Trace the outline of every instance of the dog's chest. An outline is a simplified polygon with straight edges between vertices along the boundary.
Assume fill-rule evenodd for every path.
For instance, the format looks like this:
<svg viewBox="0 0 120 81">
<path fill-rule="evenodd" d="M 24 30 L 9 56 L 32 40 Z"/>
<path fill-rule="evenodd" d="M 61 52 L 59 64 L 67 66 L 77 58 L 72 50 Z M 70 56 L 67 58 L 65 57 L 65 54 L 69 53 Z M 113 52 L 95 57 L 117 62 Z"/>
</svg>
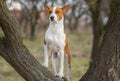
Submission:
<svg viewBox="0 0 120 81">
<path fill-rule="evenodd" d="M 45 40 L 49 47 L 52 51 L 57 52 L 64 48 L 65 42 L 65 36 L 63 32 L 59 33 L 60 32 L 54 33 L 53 32 L 48 30 L 46 33 L 45 38 Z"/>
</svg>

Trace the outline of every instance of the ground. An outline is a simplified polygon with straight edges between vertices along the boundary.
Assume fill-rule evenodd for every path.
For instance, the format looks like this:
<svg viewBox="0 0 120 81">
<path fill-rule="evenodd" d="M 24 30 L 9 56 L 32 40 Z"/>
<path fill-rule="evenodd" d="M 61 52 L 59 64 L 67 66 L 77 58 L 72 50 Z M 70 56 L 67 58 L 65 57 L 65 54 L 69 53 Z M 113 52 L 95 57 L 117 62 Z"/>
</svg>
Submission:
<svg viewBox="0 0 120 81">
<path fill-rule="evenodd" d="M 72 60 L 71 75 L 71 81 L 78 81 L 82 75 L 86 72 L 88 67 L 89 67 L 89 58 L 91 53 L 92 43 L 92 33 L 88 32 L 83 32 L 79 34 L 74 33 L 70 34 L 67 35 L 69 40 L 69 45 L 72 56 Z M 25 81 L 9 64 L 0 56 L 0 81 Z M 36 59 L 41 63 L 43 62 L 43 45 L 44 33 L 40 33 L 40 37 L 39 37 L 40 39 L 37 38 L 35 41 L 31 41 L 28 39 L 23 38 L 23 42 L 27 47 Z M 51 64 L 49 63 L 50 65 L 49 70 L 51 70 Z"/>
</svg>

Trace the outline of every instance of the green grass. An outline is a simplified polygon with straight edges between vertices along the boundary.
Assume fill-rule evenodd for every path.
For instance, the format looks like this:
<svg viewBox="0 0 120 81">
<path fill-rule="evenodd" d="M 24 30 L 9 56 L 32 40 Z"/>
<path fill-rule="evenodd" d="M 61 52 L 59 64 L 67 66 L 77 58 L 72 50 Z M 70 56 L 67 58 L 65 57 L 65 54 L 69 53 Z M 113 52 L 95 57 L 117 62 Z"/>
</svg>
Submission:
<svg viewBox="0 0 120 81">
<path fill-rule="evenodd" d="M 69 40 L 69 45 L 72 56 L 72 60 L 71 65 L 72 63 L 71 72 L 71 81 L 78 81 L 82 75 L 86 72 L 89 65 L 89 57 L 91 52 L 92 38 L 92 33 L 84 32 L 85 33 L 77 34 L 69 34 L 67 35 Z M 1 57 L 0 58 L 0 81 L 25 81 L 6 61 Z M 29 50 L 34 57 L 41 63 L 43 62 L 43 41 L 44 37 L 43 32 L 40 37 L 41 38 L 34 41 L 33 42 L 28 39 L 23 39 L 23 42 L 25 45 Z M 51 71 L 51 66 L 50 69 Z"/>
<path fill-rule="evenodd" d="M 89 59 L 85 58 L 76 57 L 72 58 L 72 63 L 71 76 L 71 80 L 74 81 L 78 81 L 80 78 L 86 71 L 89 65 Z"/>
</svg>

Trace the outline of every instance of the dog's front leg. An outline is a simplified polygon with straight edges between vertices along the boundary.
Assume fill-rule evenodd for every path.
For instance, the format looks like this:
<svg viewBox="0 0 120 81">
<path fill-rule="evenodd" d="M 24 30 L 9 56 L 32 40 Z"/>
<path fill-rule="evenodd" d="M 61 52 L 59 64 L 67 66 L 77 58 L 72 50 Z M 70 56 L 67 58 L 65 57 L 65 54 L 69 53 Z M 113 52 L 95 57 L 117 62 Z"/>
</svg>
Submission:
<svg viewBox="0 0 120 81">
<path fill-rule="evenodd" d="M 48 67 L 48 49 L 47 45 L 44 45 L 44 61 L 43 65 L 46 67 Z"/>
<path fill-rule="evenodd" d="M 64 64 L 64 53 L 63 49 L 60 53 L 60 66 L 58 74 L 58 75 L 61 79 L 64 75 L 63 76 Z"/>
<path fill-rule="evenodd" d="M 56 64 L 58 59 L 58 55 L 56 53 L 52 52 L 52 59 L 51 57 L 52 62 L 52 66 L 54 73 L 55 77 L 57 74 Z"/>
</svg>

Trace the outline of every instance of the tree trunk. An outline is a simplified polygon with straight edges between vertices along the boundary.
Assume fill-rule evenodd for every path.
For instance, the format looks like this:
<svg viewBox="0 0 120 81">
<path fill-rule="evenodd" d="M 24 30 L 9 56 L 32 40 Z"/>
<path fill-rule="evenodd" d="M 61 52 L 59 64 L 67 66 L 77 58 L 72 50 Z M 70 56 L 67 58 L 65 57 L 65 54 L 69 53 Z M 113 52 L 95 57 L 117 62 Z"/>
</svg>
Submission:
<svg viewBox="0 0 120 81">
<path fill-rule="evenodd" d="M 10 13 L 6 5 L 6 0 L 0 0 L 0 26 L 1 26 L 4 33 L 5 37 L 0 37 L 0 54 L 14 69 L 27 81 L 63 81 L 63 79 L 57 78 L 53 76 L 54 75 L 49 72 L 51 71 L 49 71 L 44 67 L 40 64 L 39 63 L 30 53 L 27 48 L 23 45 L 19 31 L 19 27 L 18 25 L 11 14 Z"/>
<path fill-rule="evenodd" d="M 101 18 L 100 11 L 101 11 L 100 6 L 101 0 L 97 0 L 93 2 L 91 1 L 92 2 L 88 2 L 89 6 L 90 6 L 90 10 L 92 14 L 93 24 L 93 43 L 91 57 L 91 61 L 89 62 L 92 62 L 96 57 L 96 56 L 99 52 L 100 47 L 102 42 L 105 30 L 104 31 L 104 26 L 102 20 L 102 16 Z"/>
<path fill-rule="evenodd" d="M 33 22 L 30 27 L 31 27 L 30 30 L 30 39 L 31 41 L 35 40 L 35 30 L 36 26 Z"/>
<path fill-rule="evenodd" d="M 103 41 L 100 48 L 100 52 L 96 55 L 95 59 L 94 59 L 85 75 L 79 80 L 82 81 L 120 81 L 120 0 L 112 0 L 111 11 L 110 17 L 108 22 L 107 27 L 109 28 L 106 32 L 104 36 Z"/>
<path fill-rule="evenodd" d="M 32 9 L 30 20 L 30 39 L 32 42 L 35 38 L 35 32 L 37 21 L 39 17 L 39 11 L 38 13 L 37 8 L 35 4 Z"/>
</svg>

